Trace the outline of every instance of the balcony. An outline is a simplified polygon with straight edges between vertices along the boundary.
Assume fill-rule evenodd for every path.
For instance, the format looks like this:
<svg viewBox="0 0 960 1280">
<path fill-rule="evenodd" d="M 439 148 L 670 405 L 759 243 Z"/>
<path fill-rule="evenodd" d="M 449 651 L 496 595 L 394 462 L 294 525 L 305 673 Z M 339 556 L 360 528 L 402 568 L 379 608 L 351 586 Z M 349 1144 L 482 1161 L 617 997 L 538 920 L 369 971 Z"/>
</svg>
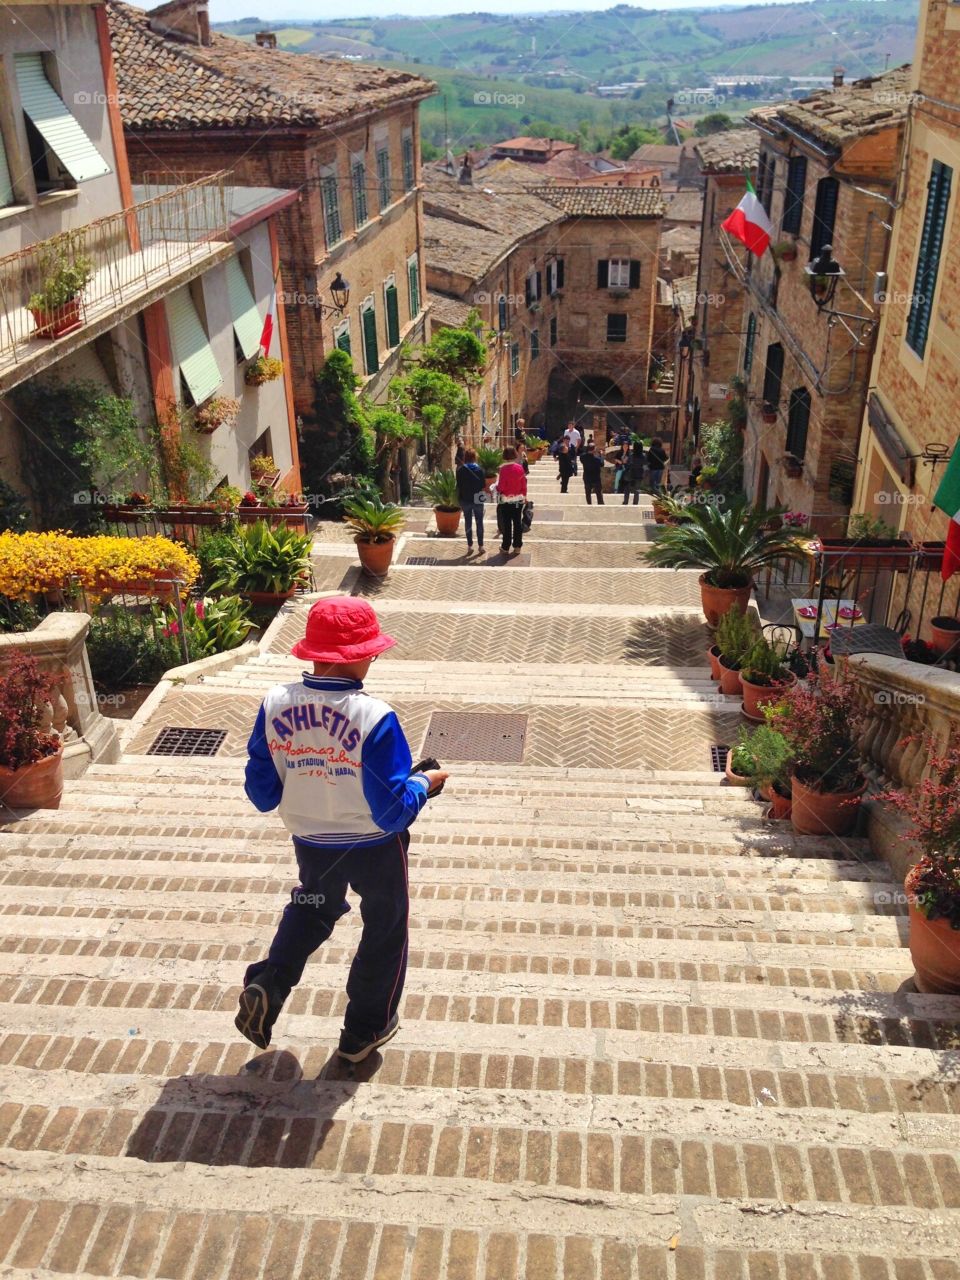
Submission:
<svg viewBox="0 0 960 1280">
<path fill-rule="evenodd" d="M 223 172 L 161 192 L 130 207 L 0 259 L 0 393 L 33 376 L 193 278 L 234 251 L 228 237 L 229 220 Z M 70 330 L 55 338 L 37 337 L 38 324 L 27 305 L 31 295 L 42 290 L 58 257 L 62 260 L 88 259 L 93 271 L 83 290 L 75 315 L 68 315 L 69 303 L 55 309 L 52 315 L 57 322 L 73 320 Z"/>
</svg>

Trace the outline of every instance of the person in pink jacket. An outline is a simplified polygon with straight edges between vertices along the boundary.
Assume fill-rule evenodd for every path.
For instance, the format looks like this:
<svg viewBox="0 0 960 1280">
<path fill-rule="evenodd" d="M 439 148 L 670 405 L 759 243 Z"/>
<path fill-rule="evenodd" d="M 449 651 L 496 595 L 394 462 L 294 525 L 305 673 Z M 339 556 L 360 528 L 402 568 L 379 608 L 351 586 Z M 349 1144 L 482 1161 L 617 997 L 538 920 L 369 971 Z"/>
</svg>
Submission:
<svg viewBox="0 0 960 1280">
<path fill-rule="evenodd" d="M 497 483 L 498 503 L 498 525 L 501 536 L 501 552 L 506 553 L 511 550 L 511 542 L 514 551 L 519 551 L 522 546 L 522 519 L 527 490 L 527 478 L 521 465 L 517 460 L 517 449 L 508 446 L 504 451 L 504 461 L 499 470 Z"/>
</svg>

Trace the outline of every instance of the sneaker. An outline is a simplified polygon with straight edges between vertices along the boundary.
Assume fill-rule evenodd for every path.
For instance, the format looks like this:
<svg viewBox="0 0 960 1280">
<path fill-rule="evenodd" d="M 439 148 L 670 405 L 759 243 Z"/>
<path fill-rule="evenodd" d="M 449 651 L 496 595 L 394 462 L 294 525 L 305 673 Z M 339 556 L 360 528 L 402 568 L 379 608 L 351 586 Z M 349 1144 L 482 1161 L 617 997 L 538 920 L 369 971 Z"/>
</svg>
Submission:
<svg viewBox="0 0 960 1280">
<path fill-rule="evenodd" d="M 377 1048 L 393 1038 L 399 1029 L 399 1020 L 398 1015 L 394 1014 L 386 1028 L 375 1036 L 369 1039 L 363 1039 L 350 1033 L 345 1029 L 341 1031 L 338 1052 L 339 1057 L 353 1063 L 358 1063 L 364 1060 Z"/>
<path fill-rule="evenodd" d="M 478 554 L 485 554 L 485 549 L 484 544 L 480 543 L 478 546 Z"/>
<path fill-rule="evenodd" d="M 270 1045 L 272 1028 L 281 1010 L 286 997 L 276 968 L 268 964 L 252 981 L 245 986 L 239 997 L 239 1009 L 235 1019 L 235 1025 L 241 1034 L 260 1049 L 265 1049 Z"/>
<path fill-rule="evenodd" d="M 507 554 L 510 549 L 509 545 L 505 545 L 501 544 L 500 548 L 501 554 Z"/>
</svg>

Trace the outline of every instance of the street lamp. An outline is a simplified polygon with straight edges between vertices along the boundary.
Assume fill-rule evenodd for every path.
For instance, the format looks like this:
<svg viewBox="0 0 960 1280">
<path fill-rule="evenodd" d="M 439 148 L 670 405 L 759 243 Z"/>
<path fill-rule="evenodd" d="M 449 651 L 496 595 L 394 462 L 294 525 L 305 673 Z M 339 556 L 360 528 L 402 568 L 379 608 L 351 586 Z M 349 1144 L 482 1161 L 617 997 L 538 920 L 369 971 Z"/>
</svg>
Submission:
<svg viewBox="0 0 960 1280">
<path fill-rule="evenodd" d="M 317 311 L 323 316 L 341 316 L 345 310 L 349 300 L 350 288 L 349 284 L 338 270 L 330 287 L 330 291 L 333 301 L 333 305 L 325 304 L 320 300 L 319 282 L 317 275 L 313 277 L 314 304 Z"/>
<path fill-rule="evenodd" d="M 812 260 L 803 268 L 809 279 L 810 293 L 819 311 L 831 305 L 835 295 L 838 281 L 846 274 L 832 255 L 832 245 L 827 244 L 822 247 L 817 257 Z"/>
</svg>

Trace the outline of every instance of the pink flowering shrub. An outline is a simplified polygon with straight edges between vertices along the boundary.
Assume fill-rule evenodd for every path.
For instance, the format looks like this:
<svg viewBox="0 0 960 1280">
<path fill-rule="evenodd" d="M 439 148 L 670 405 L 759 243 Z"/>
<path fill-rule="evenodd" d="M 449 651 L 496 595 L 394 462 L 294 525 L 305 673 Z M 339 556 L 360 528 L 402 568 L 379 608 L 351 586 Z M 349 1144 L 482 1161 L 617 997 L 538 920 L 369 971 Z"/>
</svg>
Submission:
<svg viewBox="0 0 960 1280">
<path fill-rule="evenodd" d="M 18 652 L 6 667 L 0 680 L 0 764 L 11 770 L 22 768 L 55 753 L 60 745 L 58 733 L 45 731 L 43 726 L 50 700 L 57 682 L 56 678 L 44 671 L 34 657 Z"/>
</svg>

